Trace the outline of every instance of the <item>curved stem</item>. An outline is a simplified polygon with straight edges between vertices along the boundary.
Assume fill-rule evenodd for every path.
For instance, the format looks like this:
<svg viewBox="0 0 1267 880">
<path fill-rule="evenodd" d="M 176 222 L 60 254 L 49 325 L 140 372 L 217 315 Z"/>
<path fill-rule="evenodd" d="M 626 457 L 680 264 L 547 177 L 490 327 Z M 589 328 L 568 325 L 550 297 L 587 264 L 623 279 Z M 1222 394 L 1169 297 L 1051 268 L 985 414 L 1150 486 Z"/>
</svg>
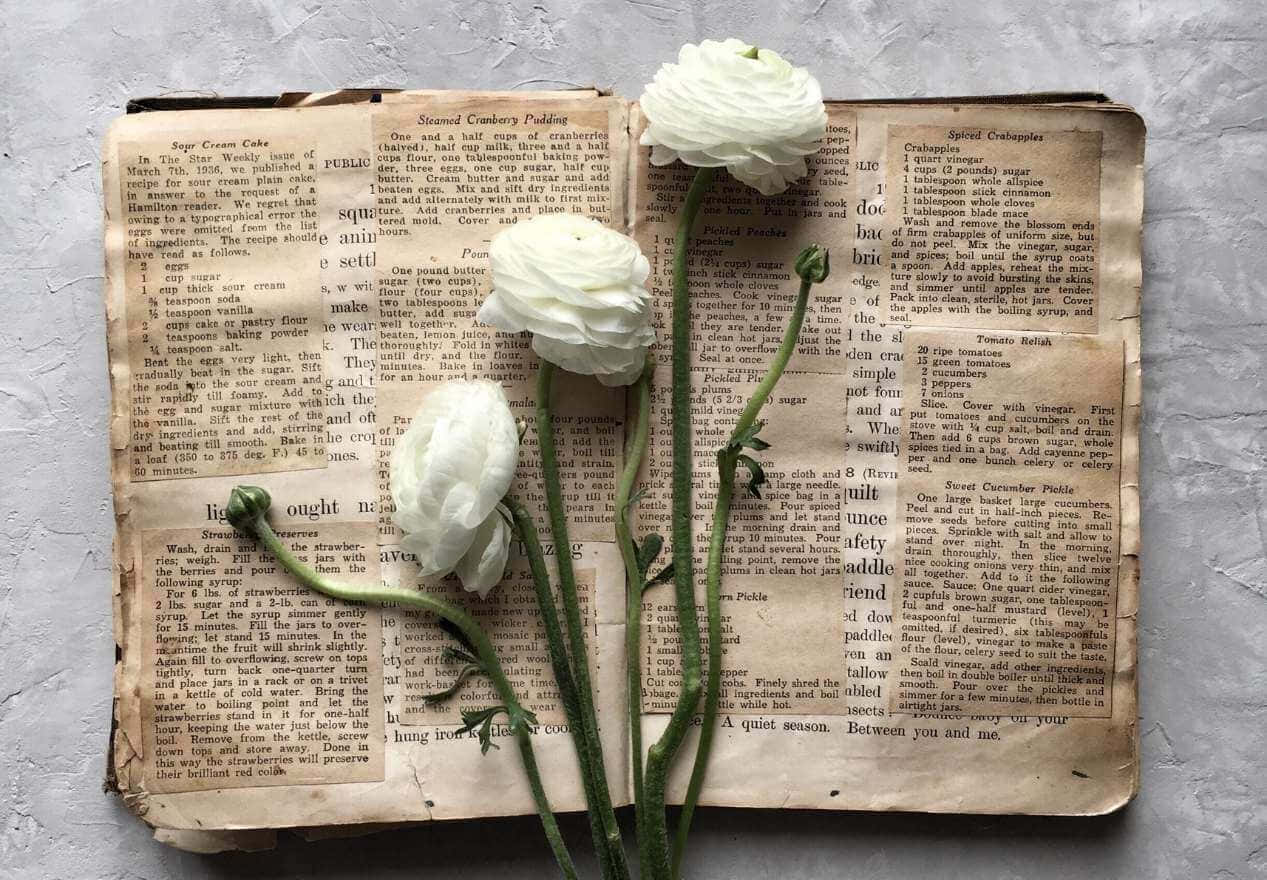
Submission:
<svg viewBox="0 0 1267 880">
<path fill-rule="evenodd" d="M 340 600 L 378 604 L 393 603 L 429 611 L 447 620 L 458 628 L 474 647 L 497 694 L 513 718 L 522 716 L 522 708 L 491 643 L 478 623 L 462 609 L 427 593 L 400 587 L 348 585 L 329 581 L 299 559 L 282 543 L 262 515 L 255 522 L 253 531 L 258 540 L 276 556 L 280 565 L 306 586 L 320 593 Z M 513 724 L 522 762 L 548 842 L 565 877 L 574 880 L 578 876 L 545 792 L 528 731 L 522 724 Z"/>
<path fill-rule="evenodd" d="M 598 813 L 603 824 L 615 877 L 625 880 L 629 877 L 621 833 L 612 806 L 599 735 L 589 668 L 589 660 L 571 555 L 571 548 L 561 487 L 553 427 L 551 396 L 555 365 L 542 359 L 539 368 L 537 388 L 536 421 L 543 477 L 556 560 L 572 663 L 572 671 L 580 707 L 583 730 L 593 774 Z"/>
<path fill-rule="evenodd" d="M 731 442 L 718 452 L 719 487 L 713 514 L 706 573 L 706 597 L 708 636 L 708 665 L 700 739 L 687 792 L 678 821 L 672 856 L 672 878 L 678 877 L 690 826 L 706 774 L 718 713 L 722 656 L 720 606 L 721 566 L 740 450 L 736 440 L 752 426 L 784 371 L 794 351 L 806 312 L 811 283 L 803 280 L 781 344 L 768 369 L 749 400 L 730 436 Z"/>
<path fill-rule="evenodd" d="M 529 732 L 521 727 L 515 732 L 521 758 L 548 842 L 566 880 L 577 880 L 578 876 L 555 818 L 551 810 L 536 761 Z"/>
<path fill-rule="evenodd" d="M 613 867 L 606 834 L 598 806 L 599 802 L 580 707 L 549 577 L 537 530 L 529 512 L 517 498 L 507 495 L 502 500 L 510 512 L 530 567 L 553 670 L 577 755 L 587 805 L 593 843 L 603 877 L 612 877 Z"/>
<path fill-rule="evenodd" d="M 646 858 L 641 849 L 645 841 L 644 820 L 645 805 L 641 724 L 641 616 L 644 575 L 640 567 L 629 521 L 632 491 L 647 447 L 650 416 L 650 388 L 654 365 L 648 352 L 648 360 L 636 385 L 637 405 L 635 423 L 627 444 L 624 467 L 615 498 L 615 533 L 626 571 L 626 642 L 627 708 L 631 754 L 636 831 L 640 849 L 640 860 Z"/>
<path fill-rule="evenodd" d="M 700 696 L 700 634 L 695 602 L 692 523 L 692 442 L 690 352 L 690 307 L 687 272 L 691 231 L 716 169 L 699 168 L 692 181 L 679 218 L 675 240 L 672 319 L 672 552 L 677 616 L 682 647 L 682 682 L 677 703 L 663 734 L 648 752 L 645 784 L 648 875 L 653 880 L 662 880 L 670 875 L 665 797 L 669 768 L 686 733 Z"/>
<path fill-rule="evenodd" d="M 764 376 L 742 412 L 731 435 L 733 439 L 754 424 L 760 411 L 768 400 L 794 352 L 805 316 L 812 282 L 801 280 L 796 302 L 782 341 Z"/>
</svg>

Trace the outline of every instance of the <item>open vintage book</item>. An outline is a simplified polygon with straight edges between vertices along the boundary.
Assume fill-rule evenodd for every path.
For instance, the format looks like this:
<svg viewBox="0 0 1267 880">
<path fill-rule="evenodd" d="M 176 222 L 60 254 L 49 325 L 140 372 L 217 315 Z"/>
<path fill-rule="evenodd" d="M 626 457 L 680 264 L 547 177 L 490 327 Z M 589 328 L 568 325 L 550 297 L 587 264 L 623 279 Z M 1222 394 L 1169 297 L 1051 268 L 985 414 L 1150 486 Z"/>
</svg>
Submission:
<svg viewBox="0 0 1267 880">
<path fill-rule="evenodd" d="M 723 177 L 708 195 L 692 249 L 699 554 L 716 484 L 713 457 L 774 347 L 794 298 L 790 260 L 812 240 L 832 248 L 833 273 L 814 293 L 798 350 L 765 414 L 767 488 L 735 505 L 725 564 L 723 713 L 702 803 L 727 806 L 1087 815 L 1120 808 L 1137 789 L 1136 666 L 1140 246 L 1144 125 L 1130 109 L 1089 94 L 829 104 L 828 136 L 805 181 L 770 199 Z M 529 421 L 535 360 L 527 341 L 476 324 L 491 235 L 517 218 L 554 210 L 586 213 L 636 236 L 652 264 L 658 328 L 665 339 L 674 223 L 692 168 L 649 166 L 637 105 L 594 92 L 351 92 L 256 99 L 135 101 L 104 142 L 112 472 L 116 511 L 115 628 L 118 647 L 109 781 L 164 841 L 191 848 L 268 845 L 273 829 L 381 825 L 532 812 L 514 748 L 481 753 L 471 734 L 456 735 L 460 708 L 495 702 L 478 680 L 439 708 L 421 699 L 452 680 L 439 658 L 446 636 L 424 615 L 338 604 L 305 591 L 221 519 L 230 487 L 246 481 L 269 489 L 277 530 L 308 561 L 349 581 L 411 582 L 416 572 L 391 523 L 385 457 L 430 385 L 458 376 L 496 378 Z M 570 375 L 559 395 L 561 462 L 590 633 L 608 773 L 618 804 L 631 798 L 623 670 L 623 571 L 610 523 L 627 407 L 624 391 Z M 563 725 L 525 563 L 485 601 L 446 586 L 488 629 L 526 703 L 543 722 L 534 740 L 555 809 L 583 809 L 572 743 Z M 678 654 L 670 584 L 646 592 L 643 723 L 648 739 L 659 734 L 676 693 Z M 668 532 L 668 369 L 663 352 L 637 533 Z M 543 509 L 531 429 L 515 493 Z M 682 797 L 694 735 L 680 758 L 670 797 Z"/>
</svg>

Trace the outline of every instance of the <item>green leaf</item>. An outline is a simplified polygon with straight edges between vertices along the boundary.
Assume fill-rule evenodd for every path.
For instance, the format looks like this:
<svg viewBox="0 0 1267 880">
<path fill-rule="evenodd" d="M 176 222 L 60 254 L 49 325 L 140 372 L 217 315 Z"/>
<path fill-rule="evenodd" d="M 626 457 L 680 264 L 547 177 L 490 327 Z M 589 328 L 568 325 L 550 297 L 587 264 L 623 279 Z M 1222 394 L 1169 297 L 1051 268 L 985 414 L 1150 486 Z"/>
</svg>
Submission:
<svg viewBox="0 0 1267 880">
<path fill-rule="evenodd" d="M 509 727 L 513 734 L 523 730 L 530 734 L 534 732 L 539 722 L 534 713 L 516 704 L 512 707 L 499 705 L 483 709 L 468 709 L 462 710 L 463 725 L 459 728 L 458 733 L 477 731 L 482 754 L 486 754 L 490 748 L 497 749 L 498 745 L 492 741 L 492 725 L 497 715 L 505 713 L 508 718 Z"/>
<path fill-rule="evenodd" d="M 650 567 L 660 555 L 664 542 L 663 537 L 655 532 L 646 536 L 641 544 L 635 544 L 637 563 L 640 575 L 645 578 L 646 574 Z"/>
<path fill-rule="evenodd" d="M 507 711 L 505 706 L 499 705 L 490 708 L 474 710 L 462 710 L 463 725 L 458 729 L 458 733 L 464 733 L 477 730 L 482 755 L 486 753 L 491 748 L 500 748 L 492 740 L 492 724 L 496 715 Z"/>
<path fill-rule="evenodd" d="M 478 655 L 478 651 L 475 647 L 461 630 L 461 629 L 450 621 L 444 618 L 439 618 L 439 625 L 447 634 L 461 645 L 467 652 L 473 658 Z"/>
<path fill-rule="evenodd" d="M 749 472 L 750 477 L 746 487 L 749 494 L 753 497 L 760 498 L 761 496 L 759 487 L 767 482 L 763 468 L 758 462 L 748 455 L 738 455 L 737 462 L 745 466 Z"/>
<path fill-rule="evenodd" d="M 771 445 L 756 435 L 764 426 L 764 421 L 756 421 L 731 439 L 726 448 L 732 451 L 738 451 L 744 448 L 749 448 L 755 451 L 762 451 L 768 449 Z"/>
<path fill-rule="evenodd" d="M 519 705 L 515 705 L 507 713 L 509 721 L 509 726 L 512 732 L 516 733 L 521 729 L 530 734 L 534 732 L 539 722 L 535 714 Z"/>
<path fill-rule="evenodd" d="M 462 709 L 460 713 L 463 721 L 457 732 L 464 733 L 474 730 L 498 713 L 504 711 L 504 707 L 500 705 L 481 709 Z"/>
<path fill-rule="evenodd" d="M 437 705 L 446 701 L 455 695 L 470 676 L 484 673 L 483 667 L 477 664 L 469 664 L 462 669 L 452 685 L 444 690 L 424 695 L 423 700 L 426 705 Z"/>
<path fill-rule="evenodd" d="M 476 665 L 482 667 L 482 663 L 474 656 L 463 649 L 447 645 L 442 649 L 441 658 L 441 662 L 446 664 L 455 662 Z"/>
<path fill-rule="evenodd" d="M 638 503 L 645 495 L 647 491 L 646 487 L 640 487 L 635 490 L 626 503 L 625 508 L 626 512 Z"/>
<path fill-rule="evenodd" d="M 674 563 L 670 562 L 654 577 L 647 581 L 644 587 L 644 591 L 652 587 L 672 580 L 674 573 Z"/>
</svg>

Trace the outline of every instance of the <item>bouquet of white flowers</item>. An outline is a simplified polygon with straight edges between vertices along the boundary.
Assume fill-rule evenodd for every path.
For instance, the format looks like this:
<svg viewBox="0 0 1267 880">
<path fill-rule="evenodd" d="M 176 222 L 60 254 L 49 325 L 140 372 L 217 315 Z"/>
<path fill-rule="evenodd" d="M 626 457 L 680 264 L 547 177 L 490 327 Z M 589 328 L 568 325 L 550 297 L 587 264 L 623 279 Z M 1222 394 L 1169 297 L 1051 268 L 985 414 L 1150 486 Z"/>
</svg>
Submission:
<svg viewBox="0 0 1267 880">
<path fill-rule="evenodd" d="M 529 332 L 540 363 L 537 387 L 536 430 L 552 540 L 557 548 L 570 545 L 554 436 L 552 398 L 555 369 L 592 376 L 605 385 L 635 385 L 636 416 L 615 501 L 614 533 L 626 567 L 629 716 L 640 876 L 660 880 L 678 876 L 691 820 L 705 776 L 717 716 L 722 652 L 720 605 L 721 562 L 738 469 L 744 467 L 753 494 L 766 479 L 753 453 L 766 449 L 758 418 L 795 349 L 812 286 L 828 278 L 828 254 L 813 244 L 802 251 L 793 268 L 800 285 L 782 343 L 717 457 L 719 477 L 706 569 L 708 652 L 706 671 L 697 619 L 691 522 L 692 448 L 688 265 L 691 230 L 718 167 L 767 196 L 782 192 L 807 173 L 805 159 L 820 148 L 827 120 L 819 84 L 805 69 L 794 67 L 774 52 L 731 39 L 684 46 L 676 63 L 663 64 L 639 101 L 648 123 L 642 137 L 654 164 L 684 163 L 698 168 L 679 216 L 675 248 L 671 323 L 672 477 L 671 563 L 654 577 L 649 571 L 664 542 L 659 534 L 634 538 L 628 518 L 648 441 L 653 332 L 648 263 L 634 240 L 588 217 L 551 213 L 522 221 L 496 234 L 489 248 L 492 288 L 476 319 L 511 333 Z M 494 382 L 457 380 L 430 391 L 391 453 L 390 482 L 395 522 L 424 579 L 455 574 L 467 591 L 486 596 L 503 577 L 513 535 L 528 557 L 556 682 L 576 750 L 595 849 L 605 879 L 624 880 L 631 876 L 605 775 L 575 576 L 569 554 L 555 554 L 561 615 L 534 522 L 523 504 L 509 494 L 526 428 L 516 423 L 502 388 Z M 550 844 L 566 878 L 578 875 L 555 821 L 533 753 L 531 735 L 537 721 L 517 698 L 489 639 L 465 610 L 420 588 L 336 584 L 297 560 L 268 525 L 269 494 L 259 486 L 234 488 L 227 507 L 228 522 L 266 546 L 295 577 L 316 591 L 351 602 L 392 603 L 433 612 L 457 643 L 447 653 L 464 664 L 453 686 L 427 698 L 435 703 L 450 698 L 471 675 L 491 680 L 500 704 L 463 713 L 463 729 L 476 732 L 483 749 L 492 748 L 491 724 L 503 714 L 514 737 Z M 676 707 L 661 737 L 644 750 L 639 725 L 641 596 L 650 582 L 673 579 L 684 674 Z M 664 808 L 667 776 L 702 698 L 702 729 L 687 795 L 672 843 Z"/>
</svg>

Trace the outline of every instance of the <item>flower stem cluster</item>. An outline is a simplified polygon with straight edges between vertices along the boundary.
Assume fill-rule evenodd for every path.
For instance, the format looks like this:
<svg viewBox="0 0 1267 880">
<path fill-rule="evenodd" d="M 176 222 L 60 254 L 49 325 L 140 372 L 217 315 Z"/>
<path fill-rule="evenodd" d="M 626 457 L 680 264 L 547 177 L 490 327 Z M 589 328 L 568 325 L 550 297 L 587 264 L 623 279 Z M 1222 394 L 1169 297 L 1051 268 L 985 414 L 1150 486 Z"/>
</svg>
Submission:
<svg viewBox="0 0 1267 880">
<path fill-rule="evenodd" d="M 626 880 L 629 876 L 620 829 L 615 817 L 607 780 L 589 670 L 588 652 L 571 554 L 557 551 L 555 555 L 571 660 L 571 668 L 579 703 L 581 736 L 578 742 L 578 754 L 585 754 L 581 761 L 583 774 L 587 769 L 592 778 L 586 783 L 591 789 L 590 818 L 601 825 L 603 846 L 598 850 L 600 862 L 615 880 Z M 538 373 L 536 420 L 542 471 L 552 536 L 556 550 L 571 547 L 560 479 L 553 424 L 552 395 L 555 365 L 543 360 Z"/>
<path fill-rule="evenodd" d="M 716 454 L 719 477 L 719 487 L 714 505 L 706 570 L 706 607 L 708 627 L 708 670 L 705 688 L 700 740 L 677 828 L 672 857 L 672 877 L 678 877 L 693 816 L 705 778 L 717 721 L 721 678 L 722 644 L 720 603 L 721 568 L 738 465 L 743 463 L 750 472 L 749 492 L 759 497 L 759 486 L 765 479 L 761 466 L 742 450 L 763 451 L 771 446 L 756 435 L 763 424 L 756 419 L 768 401 L 793 354 L 806 313 L 811 287 L 826 280 L 829 273 L 828 252 L 816 244 L 802 250 L 795 263 L 795 270 L 802 280 L 781 344 L 764 375 L 739 417 L 727 443 Z"/>
<path fill-rule="evenodd" d="M 721 481 L 710 543 L 708 574 L 709 665 L 707 686 L 701 682 L 700 632 L 695 609 L 692 521 L 692 448 L 688 265 L 691 231 L 718 166 L 764 195 L 779 194 L 808 173 L 806 158 L 819 150 L 826 131 L 826 112 L 818 82 L 805 70 L 791 66 L 777 54 L 733 39 L 683 46 L 676 64 L 664 64 L 638 102 L 647 123 L 640 142 L 652 146 L 651 163 L 661 165 L 679 160 L 698 169 L 680 212 L 674 250 L 672 333 L 672 549 L 676 607 L 681 649 L 682 680 L 677 703 L 661 738 L 648 749 L 639 820 L 639 851 L 646 878 L 661 880 L 678 877 L 691 819 L 704 781 L 717 714 L 722 646 L 720 630 L 720 561 L 737 468 L 741 464 L 750 472 L 749 490 L 757 495 L 766 476 L 758 461 L 743 450 L 760 451 L 768 446 L 756 436 L 757 416 L 790 358 L 804 318 L 810 287 L 827 279 L 829 268 L 827 250 L 814 245 L 801 252 L 793 266 L 802 286 L 783 343 L 718 458 Z M 704 690 L 704 724 L 687 797 L 671 851 L 668 842 L 665 797 L 668 774 Z"/>
<path fill-rule="evenodd" d="M 460 633 L 482 673 L 490 679 L 501 703 L 479 719 L 463 715 L 464 731 L 483 727 L 479 734 L 482 748 L 486 752 L 490 741 L 486 724 L 495 714 L 504 712 L 507 716 L 548 842 L 565 878 L 574 878 L 578 876 L 547 797 L 535 757 L 530 735 L 536 719 L 523 707 L 506 675 L 490 640 L 475 620 L 464 610 L 432 594 L 403 587 L 351 585 L 331 580 L 297 558 L 271 528 L 267 516 L 271 501 L 270 494 L 257 486 L 239 486 L 232 490 L 226 509 L 226 518 L 234 528 L 257 541 L 276 558 L 279 564 L 301 583 L 321 594 L 340 600 L 378 605 L 393 604 L 434 613 Z"/>
<path fill-rule="evenodd" d="M 677 880 L 693 815 L 706 778 L 719 705 L 722 640 L 720 628 L 721 564 L 739 467 L 746 469 L 748 493 L 758 496 L 767 476 L 756 455 L 768 449 L 758 418 L 795 350 L 812 286 L 829 278 L 828 252 L 815 244 L 801 251 L 792 267 L 801 285 L 781 344 L 716 459 L 720 478 L 705 569 L 708 645 L 706 676 L 695 604 L 689 262 L 691 234 L 719 168 L 766 195 L 782 192 L 809 172 L 805 161 L 818 150 L 826 131 L 826 114 L 817 80 L 771 51 L 731 39 L 683 46 L 677 61 L 661 67 L 639 101 L 646 123 L 641 140 L 658 166 L 679 160 L 697 168 L 679 215 L 673 254 L 671 337 L 672 561 L 654 576 L 649 575 L 665 541 L 658 533 L 635 537 L 630 521 L 650 431 L 652 316 L 648 261 L 634 240 L 586 216 L 546 214 L 517 223 L 494 236 L 489 248 L 492 288 L 476 319 L 510 333 L 529 332 L 540 363 L 536 392 L 535 426 L 558 583 L 557 599 L 536 527 L 525 505 L 509 493 L 527 427 L 513 418 L 502 386 L 482 379 L 446 382 L 425 396 L 410 426 L 395 443 L 389 462 L 394 521 L 424 580 L 456 575 L 466 590 L 484 597 L 503 577 L 515 535 L 531 572 L 551 665 L 575 748 L 596 857 L 604 880 L 629 880 L 630 873 L 606 775 L 571 543 L 554 429 L 553 396 L 558 367 L 615 386 L 634 385 L 635 406 L 615 501 L 614 532 L 626 574 L 627 719 L 641 876 L 653 880 Z M 550 847 L 566 879 L 578 875 L 549 803 L 531 743 L 538 719 L 520 702 L 487 635 L 464 609 L 416 586 L 350 585 L 330 580 L 295 556 L 269 525 L 270 495 L 260 487 L 238 486 L 230 495 L 225 517 L 234 528 L 261 543 L 298 582 L 339 600 L 419 609 L 433 613 L 455 642 L 442 655 L 459 668 L 452 685 L 423 698 L 434 705 L 449 700 L 474 676 L 489 679 L 497 704 L 461 710 L 461 730 L 478 739 L 482 753 L 496 748 L 494 721 L 505 715 Z M 671 579 L 680 638 L 682 681 L 673 711 L 660 737 L 645 750 L 641 732 L 641 616 L 645 589 Z M 703 697 L 702 729 L 683 809 L 670 847 L 665 802 L 669 774 Z"/>
</svg>

